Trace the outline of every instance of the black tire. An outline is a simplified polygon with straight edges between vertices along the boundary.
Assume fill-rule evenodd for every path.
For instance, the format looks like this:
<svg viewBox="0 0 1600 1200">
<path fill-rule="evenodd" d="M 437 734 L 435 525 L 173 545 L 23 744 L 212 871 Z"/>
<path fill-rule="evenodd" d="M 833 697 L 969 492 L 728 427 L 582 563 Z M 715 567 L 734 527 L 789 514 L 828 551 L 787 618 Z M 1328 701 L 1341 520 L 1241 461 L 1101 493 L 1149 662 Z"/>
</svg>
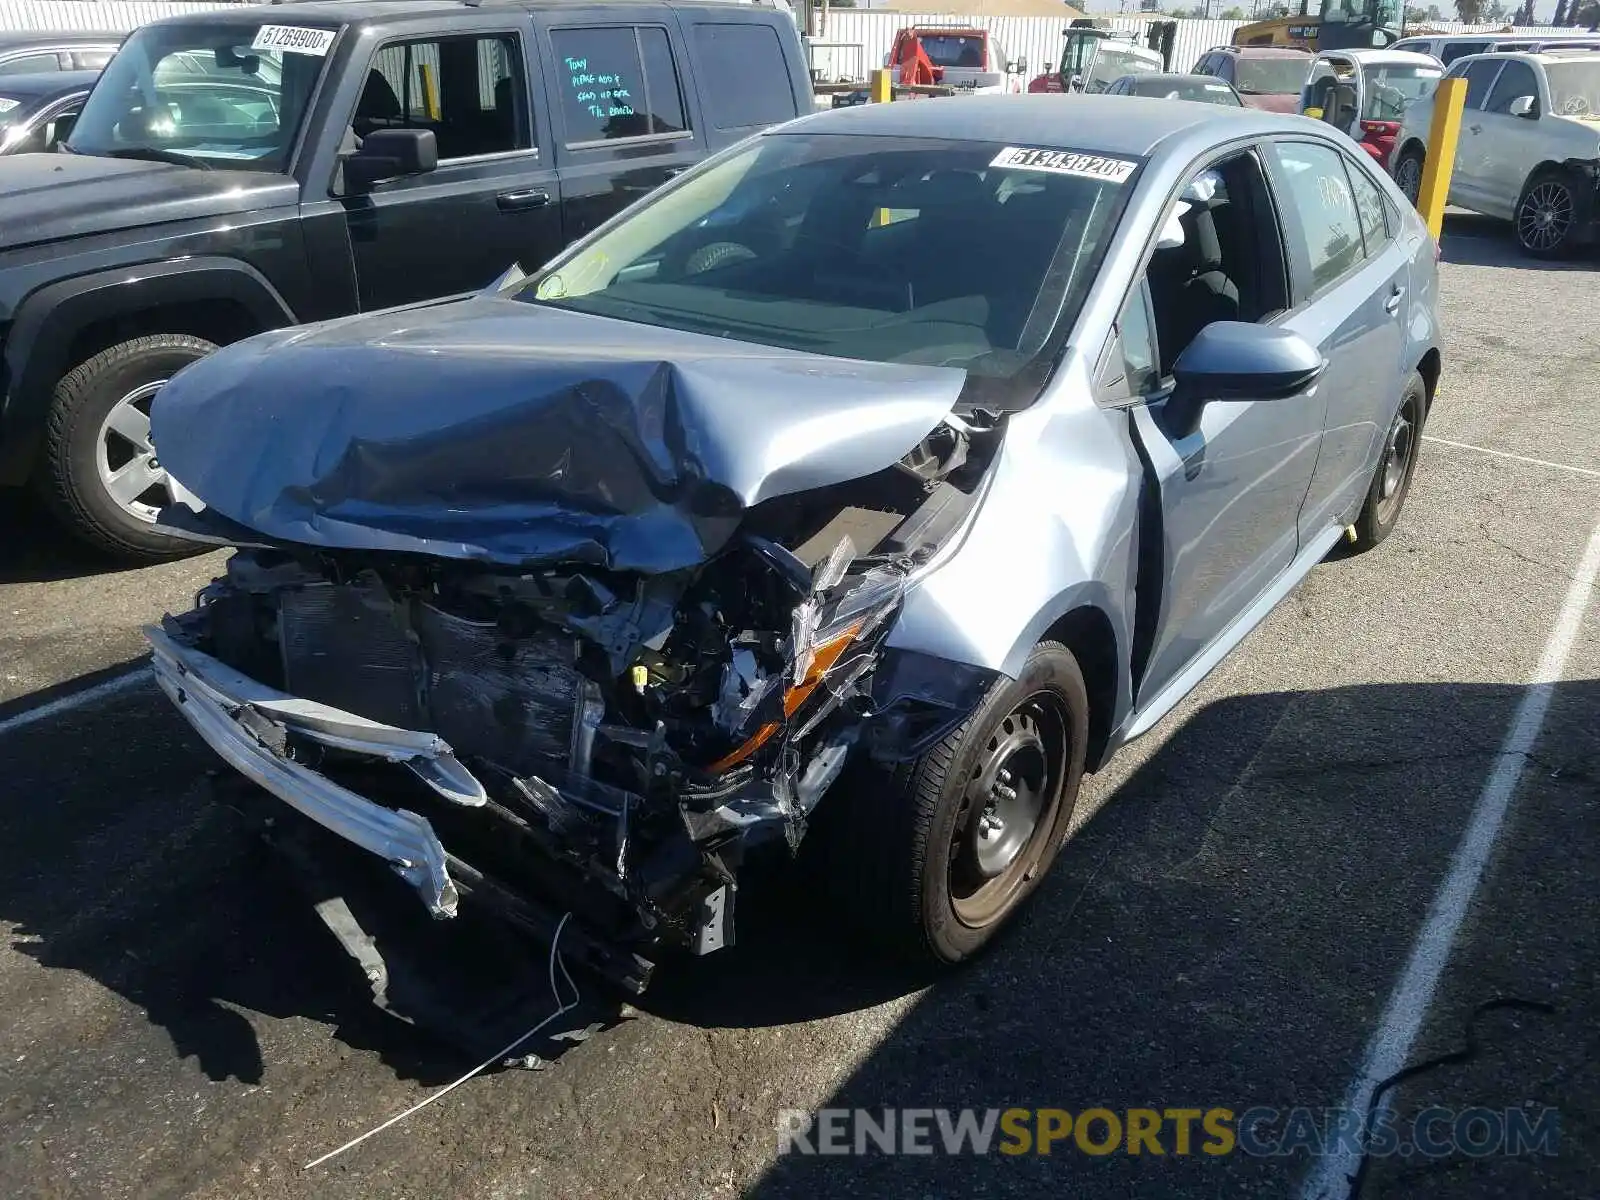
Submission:
<svg viewBox="0 0 1600 1200">
<path fill-rule="evenodd" d="M 127 397 L 170 378 L 177 370 L 218 348 L 213 343 L 189 335 L 165 334 L 137 338 L 108 348 L 77 366 L 57 383 L 46 425 L 44 452 L 35 482 L 48 506 L 72 534 L 93 547 L 123 560 L 146 562 L 177 558 L 197 552 L 196 544 L 156 532 L 152 524 L 115 499 L 101 480 L 98 458 L 103 427 L 111 413 Z M 160 488 L 144 495 L 157 496 Z"/>
<path fill-rule="evenodd" d="M 1397 525 L 1413 479 L 1419 455 L 1421 436 L 1427 410 L 1427 388 L 1420 373 L 1413 371 L 1407 380 L 1395 415 L 1385 435 L 1382 450 L 1362 508 L 1355 522 L 1356 537 L 1354 551 L 1363 552 L 1380 544 Z"/>
<path fill-rule="evenodd" d="M 1414 144 L 1405 147 L 1396 160 L 1393 176 L 1395 181 L 1414 208 L 1417 206 L 1421 180 L 1425 166 L 1425 153 Z"/>
<path fill-rule="evenodd" d="M 891 774 L 868 767 L 844 784 L 846 794 L 832 797 L 831 824 L 815 831 L 828 839 L 825 854 L 829 885 L 848 908 L 845 916 L 898 956 L 923 965 L 954 966 L 981 950 L 1029 897 L 1054 860 L 1065 838 L 1076 802 L 1085 759 L 1089 710 L 1085 683 L 1074 656 L 1059 643 L 1043 642 L 1032 650 L 1017 680 L 1000 680 L 967 721 L 912 764 Z M 988 882 L 991 894 L 968 889 L 982 809 L 975 793 L 1008 762 L 1016 767 L 1009 781 L 1024 784 L 1035 761 L 1047 763 L 1038 817 L 1010 864 Z M 1027 744 L 1027 715 L 1032 714 L 1041 748 L 1036 757 Z M 1024 748 L 1002 759 L 994 749 L 997 740 Z M 1019 785 L 1016 794 L 1035 794 Z"/>
<path fill-rule="evenodd" d="M 1590 216 L 1589 189 L 1568 171 L 1560 168 L 1545 168 L 1533 173 L 1525 184 L 1513 214 L 1513 232 L 1520 249 L 1531 257 L 1548 260 L 1568 258 L 1578 248 Z"/>
</svg>

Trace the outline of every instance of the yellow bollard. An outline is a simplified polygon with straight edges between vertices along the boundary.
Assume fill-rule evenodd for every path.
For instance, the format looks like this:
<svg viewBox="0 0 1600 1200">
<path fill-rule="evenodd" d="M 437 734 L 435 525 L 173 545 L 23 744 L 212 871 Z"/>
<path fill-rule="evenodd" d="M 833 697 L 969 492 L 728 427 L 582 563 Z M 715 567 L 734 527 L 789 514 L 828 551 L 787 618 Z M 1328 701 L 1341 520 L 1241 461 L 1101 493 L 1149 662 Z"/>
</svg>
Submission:
<svg viewBox="0 0 1600 1200">
<path fill-rule="evenodd" d="M 1417 201 L 1418 209 L 1435 241 L 1441 237 L 1443 216 L 1456 154 L 1467 86 L 1466 78 L 1441 79 L 1434 94 L 1431 124 L 1425 161 Z"/>
<path fill-rule="evenodd" d="M 889 69 L 878 69 L 873 71 L 871 78 L 870 102 L 875 103 L 891 102 L 892 98 L 891 76 Z"/>
<path fill-rule="evenodd" d="M 435 82 L 432 67 L 426 63 L 418 64 L 421 87 L 423 94 L 424 110 L 428 119 L 436 121 L 440 119 L 439 109 L 438 92 Z"/>
</svg>

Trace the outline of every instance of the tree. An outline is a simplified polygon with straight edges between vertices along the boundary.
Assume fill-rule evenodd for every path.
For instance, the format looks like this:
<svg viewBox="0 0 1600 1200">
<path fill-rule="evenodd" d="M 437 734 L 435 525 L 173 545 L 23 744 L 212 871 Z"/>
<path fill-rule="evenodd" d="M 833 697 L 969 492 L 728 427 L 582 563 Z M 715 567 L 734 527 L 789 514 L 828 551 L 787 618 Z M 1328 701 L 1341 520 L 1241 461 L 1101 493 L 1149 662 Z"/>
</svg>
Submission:
<svg viewBox="0 0 1600 1200">
<path fill-rule="evenodd" d="M 1454 0 L 1454 6 L 1460 21 L 1467 24 L 1477 24 L 1482 22 L 1483 0 Z"/>
<path fill-rule="evenodd" d="M 1432 22 L 1442 21 L 1444 19 L 1440 8 L 1435 4 L 1431 4 L 1427 7 L 1426 14 L 1426 19 Z"/>
<path fill-rule="evenodd" d="M 1584 26 L 1593 31 L 1600 30 L 1600 0 L 1586 0 L 1586 2 L 1574 4 L 1568 14 L 1572 24 Z"/>
<path fill-rule="evenodd" d="M 1502 0 L 1490 0 L 1482 7 L 1482 20 L 1490 22 L 1503 22 L 1507 15 L 1507 9 Z"/>
<path fill-rule="evenodd" d="M 1553 19 L 1552 24 L 1556 26 L 1561 26 L 1567 24 L 1568 0 L 1557 0 L 1555 12 Z"/>
<path fill-rule="evenodd" d="M 1223 11 L 1219 14 L 1220 19 L 1226 20 L 1243 21 L 1246 15 L 1243 9 L 1237 6 L 1233 6 Z"/>
<path fill-rule="evenodd" d="M 1530 26 L 1535 24 L 1534 5 L 1534 0 L 1523 0 L 1512 19 L 1513 24 L 1519 26 Z"/>
</svg>

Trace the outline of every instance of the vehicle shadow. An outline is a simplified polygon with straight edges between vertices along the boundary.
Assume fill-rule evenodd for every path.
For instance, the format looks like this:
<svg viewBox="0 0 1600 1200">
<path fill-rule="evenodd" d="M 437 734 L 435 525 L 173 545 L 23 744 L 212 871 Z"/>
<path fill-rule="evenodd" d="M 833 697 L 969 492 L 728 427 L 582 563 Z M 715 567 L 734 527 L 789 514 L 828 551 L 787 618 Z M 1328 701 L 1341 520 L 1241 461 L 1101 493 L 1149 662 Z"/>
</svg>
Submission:
<svg viewBox="0 0 1600 1200">
<path fill-rule="evenodd" d="M 773 1096 L 767 1129 L 775 1144 L 781 1108 L 887 1109 L 1128 1108 L 1326 1106 L 1340 1103 L 1525 692 L 1517 687 L 1412 684 L 1228 697 L 1201 710 L 1128 779 L 1064 853 L 1024 916 L 983 958 L 926 992 L 830 1097 Z M 1589 1054 L 1600 1007 L 1589 931 L 1600 910 L 1591 883 L 1600 855 L 1586 832 L 1600 788 L 1600 679 L 1557 685 L 1548 722 L 1500 841 L 1501 907 L 1466 926 L 1449 975 L 1412 1061 L 1458 1047 L 1473 1005 L 1497 994 L 1549 1002 L 1555 1024 L 1523 1035 L 1552 1039 L 1506 1050 L 1493 1072 L 1448 1096 L 1454 1106 L 1556 1104 L 1571 1113 L 1594 1111 L 1589 1084 L 1562 1079 L 1574 1059 Z M 944 1154 L 934 1123 L 932 1154 L 782 1154 L 746 1197 L 991 1195 L 1284 1195 L 1297 1187 L 1309 1160 L 1176 1153 L 1169 1122 L 1164 1156 L 1083 1153 L 1069 1140 L 1052 1155 Z M 1498 1176 L 1501 1190 L 1440 1186 L 1437 1195 L 1556 1194 Z M 766 1019 L 771 1001 L 724 978 L 752 1023 Z M 1551 1168 L 1581 1179 L 1600 1151 L 1564 1145 L 1577 1159 Z M 809 962 L 786 977 L 789 988 L 811 989 Z M 1552 847 L 1581 845 L 1576 862 L 1551 862 Z M 1507 892 L 1530 911 L 1504 910 Z M 1553 869 L 1533 887 L 1525 872 Z M 713 1001 L 724 1020 L 733 1001 Z"/>
<path fill-rule="evenodd" d="M 1354 1054 L 1493 757 L 1522 692 L 1514 687 L 1417 684 L 1234 696 L 1202 708 L 1126 780 L 1071 844 L 1017 926 L 969 969 L 941 979 L 834 1097 L 841 1106 L 1110 1102 L 1244 1100 L 1249 1067 L 1277 1037 L 1301 1038 L 1312 1061 L 1327 1047 Z M 1 805 L 0 919 L 13 927 L 13 947 L 50 970 L 80 973 L 129 1001 L 210 1079 L 260 1083 L 265 1069 L 260 1018 L 323 1021 L 347 1047 L 372 1053 L 399 1076 L 431 1085 L 451 1080 L 477 1061 L 456 1047 L 378 1012 L 365 979 L 232 809 L 207 799 L 214 758 L 163 705 L 154 703 L 78 711 L 25 736 L 0 740 L 0 776 L 17 802 Z M 741 945 L 713 957 L 665 963 L 639 1007 L 671 1020 L 708 1028 L 774 1026 L 858 1011 L 925 988 L 931 977 L 856 947 L 850 915 L 826 906 L 815 878 L 797 869 L 747 889 L 741 900 Z M 763 1196 L 828 1194 L 873 1178 L 869 1160 L 782 1160 L 756 1192 Z M 1595 777 L 1600 683 L 1564 684 L 1554 711 L 1574 712 L 1564 753 Z M 529 986 L 502 1006 L 507 1028 L 525 1029 L 551 1011 L 542 949 L 526 947 Z M 622 998 L 583 978 L 586 1006 L 562 1024 L 573 1031 L 616 1021 Z M 1329 946 L 1385 967 L 1343 972 L 1317 963 Z M 542 1042 L 536 1052 L 553 1059 L 564 1046 Z"/>
<path fill-rule="evenodd" d="M 0 585 L 15 583 L 40 583 L 127 570 L 129 565 L 92 550 L 67 534 L 27 489 L 0 489 Z"/>
<path fill-rule="evenodd" d="M 1542 260 L 1523 253 L 1516 244 L 1509 222 L 1476 214 L 1453 212 L 1445 215 L 1441 241 L 1442 261 L 1458 265 L 1504 267 L 1551 271 L 1594 270 L 1596 254 L 1591 250 L 1570 259 L 1558 260 Z"/>
</svg>

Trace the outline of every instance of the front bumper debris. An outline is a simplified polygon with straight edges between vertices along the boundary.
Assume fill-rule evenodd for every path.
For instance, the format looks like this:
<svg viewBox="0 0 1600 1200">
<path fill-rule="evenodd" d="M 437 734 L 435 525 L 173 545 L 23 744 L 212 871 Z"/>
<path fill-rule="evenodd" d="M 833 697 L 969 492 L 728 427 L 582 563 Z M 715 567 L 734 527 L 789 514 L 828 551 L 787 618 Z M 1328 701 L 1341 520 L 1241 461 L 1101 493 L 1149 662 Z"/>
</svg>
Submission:
<svg viewBox="0 0 1600 1200">
<path fill-rule="evenodd" d="M 481 806 L 487 798 L 482 786 L 454 757 L 448 745 L 435 735 L 399 729 L 276 691 L 253 680 L 200 651 L 182 647 L 157 627 L 146 627 L 156 681 L 201 737 L 236 770 L 321 826 L 385 860 L 418 892 L 435 917 L 455 916 L 459 895 L 448 868 L 446 851 L 426 819 L 411 811 L 387 809 L 359 796 L 287 756 L 290 738 L 304 738 L 323 745 L 405 765 L 439 794 L 460 805 Z"/>
</svg>

